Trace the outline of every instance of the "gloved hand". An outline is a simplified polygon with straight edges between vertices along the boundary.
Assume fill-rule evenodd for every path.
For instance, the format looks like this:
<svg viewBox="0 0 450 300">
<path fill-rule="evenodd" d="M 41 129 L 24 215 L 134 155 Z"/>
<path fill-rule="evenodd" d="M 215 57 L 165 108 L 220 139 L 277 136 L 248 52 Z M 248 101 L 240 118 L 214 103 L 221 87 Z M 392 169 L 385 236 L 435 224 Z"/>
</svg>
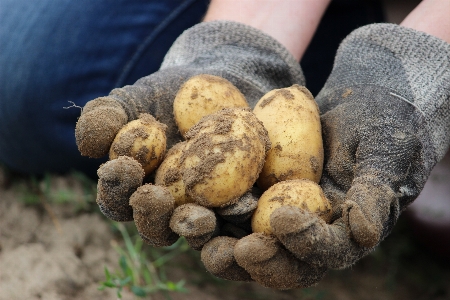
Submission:
<svg viewBox="0 0 450 300">
<path fill-rule="evenodd" d="M 325 162 L 321 185 L 333 206 L 333 221 L 328 225 L 314 214 L 292 207 L 281 207 L 272 213 L 270 223 L 275 235 L 270 237 L 259 234 L 252 234 L 237 241 L 230 242 L 213 239 L 201 250 L 206 266 L 227 266 L 213 250 L 232 246 L 235 262 L 249 272 L 253 279 L 265 286 L 277 288 L 295 288 L 308 286 L 320 280 L 327 268 L 338 269 L 350 266 L 369 253 L 390 233 L 400 214 L 420 193 L 432 168 L 445 154 L 449 145 L 450 133 L 450 44 L 421 32 L 390 24 L 376 24 L 363 27 L 350 34 L 342 43 L 337 53 L 332 73 L 316 99 L 320 107 L 325 153 Z"/>
<path fill-rule="evenodd" d="M 299 64 L 283 46 L 271 37 L 249 26 L 229 21 L 216 21 L 199 24 L 184 32 L 175 42 L 167 54 L 159 71 L 149 76 L 142 78 L 132 85 L 112 90 L 108 96 L 98 98 L 87 103 L 76 125 L 76 141 L 82 155 L 93 157 L 101 157 L 107 154 L 113 140 L 120 128 L 128 122 L 137 118 L 140 113 L 150 113 L 159 121 L 167 125 L 167 147 L 169 148 L 182 139 L 177 129 L 173 114 L 173 101 L 180 86 L 190 77 L 200 74 L 209 74 L 223 77 L 231 82 L 243 93 L 251 107 L 267 92 L 273 89 L 303 83 L 304 79 Z M 164 198 L 164 192 L 150 192 L 154 188 L 147 186 L 142 188 L 142 194 L 153 193 L 152 205 L 135 200 L 133 208 L 129 205 L 129 197 L 142 183 L 142 175 L 131 162 L 123 160 L 118 163 L 110 161 L 99 169 L 100 180 L 98 185 L 106 187 L 98 190 L 103 194 L 98 198 L 106 200 L 99 204 L 104 214 L 117 221 L 130 221 L 137 217 L 142 220 L 159 219 L 159 224 L 146 225 L 149 234 L 142 237 L 149 243 L 160 246 L 171 244 L 176 238 L 169 228 L 170 223 L 183 235 L 189 237 L 194 248 L 200 248 L 212 233 L 199 230 L 206 222 L 211 230 L 215 228 L 217 221 L 216 212 L 191 205 L 185 209 L 191 212 L 192 219 L 185 219 L 181 208 L 175 211 L 173 204 L 168 200 L 158 208 L 157 198 Z M 158 226 L 165 234 L 156 234 L 153 225 Z M 232 209 L 223 213 L 229 217 L 234 214 Z M 235 214 L 242 214 L 243 210 L 236 206 Z M 120 175 L 120 170 L 128 170 L 128 174 Z M 129 179 L 131 172 L 137 178 Z M 107 207 L 114 207 L 113 212 Z M 105 173 L 114 174 L 108 177 Z"/>
</svg>

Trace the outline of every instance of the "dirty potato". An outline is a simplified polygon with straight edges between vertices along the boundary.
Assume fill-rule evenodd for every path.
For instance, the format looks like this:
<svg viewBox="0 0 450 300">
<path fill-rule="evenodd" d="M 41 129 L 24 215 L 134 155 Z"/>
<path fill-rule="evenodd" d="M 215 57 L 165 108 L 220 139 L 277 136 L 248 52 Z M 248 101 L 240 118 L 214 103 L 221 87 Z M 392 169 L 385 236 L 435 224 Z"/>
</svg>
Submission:
<svg viewBox="0 0 450 300">
<path fill-rule="evenodd" d="M 185 134 L 188 140 L 181 158 L 181 170 L 186 189 L 186 193 L 199 204 L 208 207 L 217 207 L 229 205 L 235 202 L 253 186 L 264 163 L 266 152 L 270 147 L 270 143 L 267 133 L 262 124 L 249 109 L 241 108 L 227 108 L 205 117 Z"/>
<path fill-rule="evenodd" d="M 194 202 L 185 192 L 185 185 L 182 176 L 180 168 L 180 159 L 184 148 L 187 142 L 181 142 L 176 144 L 170 149 L 167 152 L 162 163 L 160 165 L 156 171 L 155 176 L 155 184 L 158 185 L 165 186 L 171 193 L 175 200 L 175 208 L 183 204 Z"/>
<path fill-rule="evenodd" d="M 248 107 L 247 101 L 242 93 L 229 81 L 221 77 L 206 74 L 202 74 L 193 77 L 184 83 L 178 92 L 174 100 L 173 108 L 175 120 L 181 134 L 185 136 L 186 132 L 199 121 L 202 117 L 216 112 L 224 108 L 233 107 Z"/>
<path fill-rule="evenodd" d="M 139 162 L 142 166 L 146 175 L 149 174 L 157 168 L 162 161 L 164 157 L 166 149 L 166 134 L 165 136 L 166 125 L 159 122 L 152 116 L 149 114 L 144 113 L 139 116 L 139 118 L 128 123 L 123 127 L 120 130 L 116 136 L 110 148 L 109 157 L 112 160 L 120 156 L 128 156 L 133 158 Z"/>
<path fill-rule="evenodd" d="M 297 179 L 280 182 L 274 185 L 263 193 L 258 202 L 257 207 L 252 217 L 252 231 L 258 233 L 271 234 L 272 230 L 270 224 L 270 216 L 274 210 L 283 206 L 293 206 L 316 213 L 326 222 L 330 222 L 332 215 L 332 211 L 331 204 L 325 196 L 320 186 L 316 183 L 308 179 Z"/>
<path fill-rule="evenodd" d="M 286 180 L 304 178 L 312 180 L 318 183 L 321 177 L 324 157 L 319 109 L 311 93 L 305 87 L 294 85 L 288 88 L 271 90 L 259 100 L 253 111 L 257 118 L 261 120 L 268 132 L 272 147 L 268 152 L 264 166 L 257 182 L 259 187 L 264 191 L 275 183 Z"/>
</svg>

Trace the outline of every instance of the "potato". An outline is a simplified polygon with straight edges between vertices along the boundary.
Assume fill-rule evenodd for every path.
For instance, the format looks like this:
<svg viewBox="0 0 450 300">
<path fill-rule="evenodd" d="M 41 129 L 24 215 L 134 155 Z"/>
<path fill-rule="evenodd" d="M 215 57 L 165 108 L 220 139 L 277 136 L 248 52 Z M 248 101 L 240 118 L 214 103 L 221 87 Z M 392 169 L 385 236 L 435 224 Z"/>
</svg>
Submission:
<svg viewBox="0 0 450 300">
<path fill-rule="evenodd" d="M 261 120 L 268 132 L 272 147 L 267 154 L 266 161 L 257 182 L 258 186 L 264 191 L 275 183 L 286 180 L 304 178 L 312 180 L 318 183 L 321 177 L 324 157 L 319 109 L 311 93 L 305 87 L 294 85 L 288 88 L 271 90 L 259 100 L 253 111 L 257 118 Z"/>
<path fill-rule="evenodd" d="M 181 142 L 176 144 L 170 149 L 167 152 L 162 163 L 156 171 L 155 176 L 155 184 L 167 187 L 167 188 L 175 199 L 175 208 L 183 204 L 194 202 L 185 192 L 185 185 L 182 176 L 180 168 L 180 159 L 184 148 L 187 142 Z"/>
<path fill-rule="evenodd" d="M 325 196 L 320 186 L 316 183 L 308 179 L 298 179 L 294 180 L 289 180 L 278 183 L 272 186 L 261 195 L 256 209 L 252 217 L 252 231 L 258 233 L 271 234 L 272 230 L 270 224 L 270 216 L 274 210 L 283 206 L 293 206 L 316 213 L 326 222 L 330 222 L 332 215 L 332 211 L 331 204 Z"/>
<path fill-rule="evenodd" d="M 208 207 L 217 207 L 229 205 L 235 202 L 246 192 L 250 189 L 257 179 L 263 165 L 266 153 L 270 146 L 267 133 L 262 124 L 249 109 L 239 108 L 227 108 L 205 117 L 185 134 L 188 140 L 181 158 L 181 170 L 187 193 L 198 204 Z"/>
<path fill-rule="evenodd" d="M 128 156 L 133 158 L 139 162 L 142 166 L 146 176 L 157 168 L 162 161 L 164 157 L 166 149 L 166 138 L 165 131 L 167 126 L 157 121 L 154 117 L 149 114 L 143 113 L 145 114 L 140 114 L 139 118 L 128 123 L 120 129 L 113 142 L 110 149 L 109 156 L 111 161 L 119 156 Z"/>
<path fill-rule="evenodd" d="M 173 106 L 175 120 L 182 136 L 185 136 L 186 132 L 199 121 L 202 117 L 216 112 L 224 108 L 233 107 L 248 107 L 247 101 L 242 93 L 229 81 L 221 77 L 206 74 L 203 74 L 192 77 L 182 85 L 175 98 Z"/>
</svg>

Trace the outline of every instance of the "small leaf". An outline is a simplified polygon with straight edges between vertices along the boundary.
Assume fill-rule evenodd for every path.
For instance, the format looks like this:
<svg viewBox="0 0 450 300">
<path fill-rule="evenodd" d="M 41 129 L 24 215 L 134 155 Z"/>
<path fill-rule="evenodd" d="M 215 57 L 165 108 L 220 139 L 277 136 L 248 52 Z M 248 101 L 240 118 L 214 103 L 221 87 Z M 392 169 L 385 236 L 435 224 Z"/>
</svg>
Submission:
<svg viewBox="0 0 450 300">
<path fill-rule="evenodd" d="M 124 274 L 127 274 L 128 268 L 128 266 L 125 256 L 122 255 L 119 260 L 119 264 Z"/>
<path fill-rule="evenodd" d="M 111 275 L 107 267 L 105 265 L 104 269 L 105 277 L 106 277 L 106 281 L 109 281 L 111 279 Z"/>
<path fill-rule="evenodd" d="M 139 297 L 145 297 L 146 295 L 146 293 L 144 289 L 140 287 L 136 286 L 132 286 L 131 289 L 132 293 Z"/>
<path fill-rule="evenodd" d="M 181 280 L 176 284 L 176 288 L 179 290 L 183 290 L 187 291 L 184 286 L 186 282 L 185 280 Z"/>
<path fill-rule="evenodd" d="M 116 283 L 115 285 L 114 281 L 110 280 L 106 281 L 105 281 L 101 283 L 103 287 L 107 287 L 112 288 L 116 287 Z"/>
<path fill-rule="evenodd" d="M 173 282 L 169 281 L 165 283 L 167 284 L 166 285 L 168 289 L 168 290 L 172 291 L 176 289 L 176 286 Z"/>
<path fill-rule="evenodd" d="M 119 283 L 120 281 L 120 286 L 124 286 L 128 284 L 131 280 L 131 278 L 132 277 L 128 276 L 125 278 L 120 280 Z"/>
</svg>

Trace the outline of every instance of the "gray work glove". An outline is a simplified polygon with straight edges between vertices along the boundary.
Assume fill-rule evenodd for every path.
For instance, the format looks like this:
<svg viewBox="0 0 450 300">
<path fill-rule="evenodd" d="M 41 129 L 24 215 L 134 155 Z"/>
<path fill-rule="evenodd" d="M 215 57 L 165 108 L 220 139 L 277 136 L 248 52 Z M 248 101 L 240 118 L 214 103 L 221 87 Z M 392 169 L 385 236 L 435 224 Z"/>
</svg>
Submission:
<svg viewBox="0 0 450 300">
<path fill-rule="evenodd" d="M 269 90 L 304 83 L 304 78 L 298 63 L 284 47 L 272 38 L 258 30 L 242 24 L 226 21 L 218 21 L 199 24 L 184 32 L 175 42 L 167 54 L 159 71 L 141 79 L 132 85 L 112 90 L 108 96 L 95 99 L 86 104 L 76 125 L 76 141 L 82 155 L 93 157 L 101 157 L 107 154 L 113 140 L 120 128 L 128 122 L 137 118 L 140 113 L 150 113 L 159 121 L 167 125 L 168 148 L 183 139 L 177 129 L 173 114 L 173 101 L 180 86 L 190 77 L 200 74 L 209 74 L 223 77 L 231 82 L 243 93 L 251 107 Z M 147 242 L 160 246 L 172 243 L 175 238 L 168 228 L 170 219 L 168 217 L 173 211 L 173 205 L 168 203 L 161 209 L 155 206 L 140 205 L 138 200 L 133 201 L 134 207 L 129 206 L 128 199 L 143 178 L 130 179 L 125 176 L 105 176 L 106 170 L 129 170 L 134 168 L 132 163 L 124 160 L 120 163 L 103 166 L 99 172 L 106 179 L 98 182 L 107 188 L 100 191 L 113 190 L 113 194 L 100 197 L 109 201 L 98 203 L 104 214 L 117 221 L 133 221 L 133 209 L 135 207 L 135 217 L 145 221 L 153 217 L 160 220 L 159 225 L 167 234 L 156 238 L 151 224 L 145 227 L 153 234 L 140 233 Z M 174 220 L 172 228 L 179 228 L 179 233 L 190 237 L 195 248 L 201 248 L 207 234 L 199 227 L 207 221 L 212 229 L 216 221 L 214 217 L 215 212 L 208 212 L 191 206 L 184 209 L 191 212 L 190 216 L 198 215 L 183 223 L 183 218 L 179 219 L 179 227 Z M 125 178 L 134 184 L 132 188 L 123 186 Z M 151 193 L 152 187 L 142 188 L 142 194 Z M 123 200 L 112 205 L 115 195 Z M 183 209 L 177 209 L 176 214 L 184 217 Z M 230 217 L 233 213 L 225 210 L 224 214 Z M 197 222 L 199 218 L 205 222 Z M 133 173 L 140 174 L 136 169 Z"/>
<path fill-rule="evenodd" d="M 277 288 L 295 288 L 308 286 L 320 280 L 323 268 L 341 269 L 350 266 L 373 250 L 391 231 L 402 211 L 419 195 L 432 168 L 446 154 L 450 138 L 450 45 L 439 39 L 421 32 L 390 24 L 376 24 L 363 27 L 350 34 L 342 43 L 337 53 L 332 73 L 316 99 L 321 110 L 325 155 L 325 164 L 321 185 L 332 204 L 334 214 L 331 224 L 327 224 L 316 215 L 293 207 L 282 207 L 273 212 L 271 220 L 274 236 L 267 237 L 260 234 L 252 234 L 232 243 L 221 242 L 223 250 L 228 245 L 233 244 L 234 257 L 238 264 L 250 273 L 251 277 L 266 286 Z M 279 272 L 276 265 L 281 265 L 290 272 Z M 208 244 L 202 249 L 205 253 L 214 249 Z"/>
</svg>

